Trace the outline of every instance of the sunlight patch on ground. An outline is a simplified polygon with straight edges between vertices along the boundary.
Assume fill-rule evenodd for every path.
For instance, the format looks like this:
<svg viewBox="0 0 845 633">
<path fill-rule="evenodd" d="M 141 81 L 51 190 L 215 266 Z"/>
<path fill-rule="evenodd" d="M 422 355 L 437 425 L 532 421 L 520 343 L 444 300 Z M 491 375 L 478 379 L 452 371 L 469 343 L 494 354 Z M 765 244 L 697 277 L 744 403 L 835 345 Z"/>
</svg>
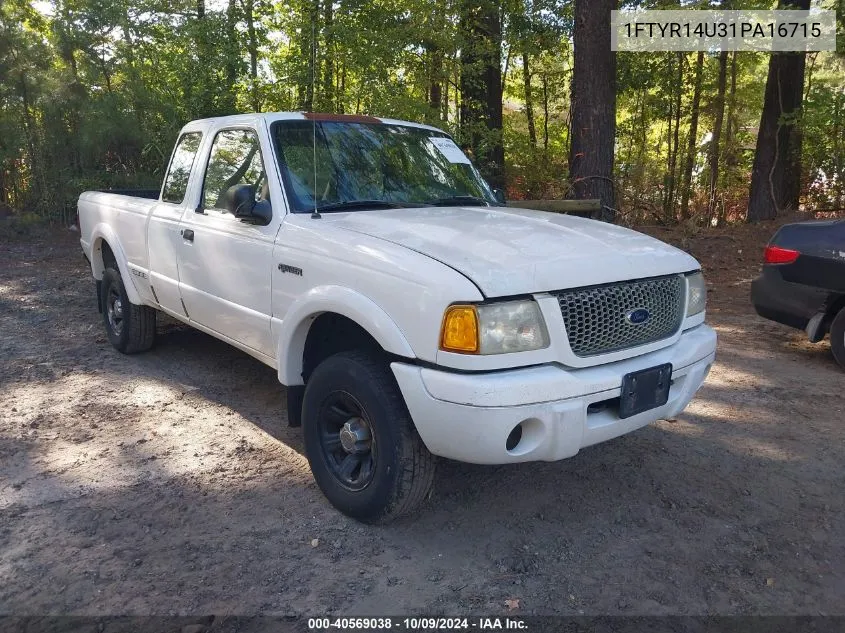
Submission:
<svg viewBox="0 0 845 633">
<path fill-rule="evenodd" d="M 761 387 L 774 387 L 775 383 L 768 377 L 762 375 L 750 369 L 742 369 L 738 368 L 734 365 L 721 362 L 717 360 L 714 364 L 706 380 L 705 384 L 718 387 L 729 388 L 736 388 L 737 383 L 746 383 Z"/>
<path fill-rule="evenodd" d="M 700 437 L 706 434 L 700 426 L 681 418 L 673 420 L 660 420 L 655 423 L 661 430 L 672 433 L 692 437 Z"/>
<path fill-rule="evenodd" d="M 0 463 L 0 509 L 19 503 L 29 506 L 175 478 L 192 479 L 203 476 L 203 488 L 222 489 L 241 480 L 249 482 L 271 474 L 288 475 L 300 482 L 311 478 L 306 459 L 240 414 L 219 403 L 208 401 L 193 388 L 144 378 L 125 380 L 100 374 L 74 373 L 53 381 L 7 386 L 3 394 L 16 409 L 0 425 L 0 442 L 16 449 Z M 73 419 L 73 425 L 57 425 L 55 421 Z"/>
</svg>

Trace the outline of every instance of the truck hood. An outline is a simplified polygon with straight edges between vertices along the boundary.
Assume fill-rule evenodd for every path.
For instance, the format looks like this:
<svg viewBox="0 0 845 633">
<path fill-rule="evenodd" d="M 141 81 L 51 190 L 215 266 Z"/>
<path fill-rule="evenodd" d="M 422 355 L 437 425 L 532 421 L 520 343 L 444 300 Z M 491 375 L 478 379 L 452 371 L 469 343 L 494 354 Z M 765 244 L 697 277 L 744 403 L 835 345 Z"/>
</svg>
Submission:
<svg viewBox="0 0 845 633">
<path fill-rule="evenodd" d="M 557 290 L 690 271 L 700 268 L 695 259 L 677 248 L 635 231 L 602 222 L 553 213 L 500 207 L 425 207 L 326 214 L 322 217 L 333 226 L 391 242 L 433 258 L 458 271 L 474 282 L 486 297 L 499 297 Z"/>
</svg>

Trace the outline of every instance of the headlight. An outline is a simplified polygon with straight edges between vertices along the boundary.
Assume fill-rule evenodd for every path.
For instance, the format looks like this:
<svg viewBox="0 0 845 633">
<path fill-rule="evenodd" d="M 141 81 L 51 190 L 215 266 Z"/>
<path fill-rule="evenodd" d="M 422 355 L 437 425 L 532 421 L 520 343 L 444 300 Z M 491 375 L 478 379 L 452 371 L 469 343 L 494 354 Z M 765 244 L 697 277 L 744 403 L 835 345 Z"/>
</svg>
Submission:
<svg viewBox="0 0 845 633">
<path fill-rule="evenodd" d="M 686 316 L 689 317 L 700 313 L 705 310 L 706 300 L 706 287 L 704 278 L 701 272 L 696 272 L 686 276 L 687 284 L 687 309 Z"/>
<path fill-rule="evenodd" d="M 460 305 L 450 306 L 445 313 L 441 333 L 440 349 L 452 352 L 482 354 L 496 354 L 535 350 L 547 347 L 549 343 L 548 333 L 539 307 L 534 300 L 519 300 L 486 305 Z"/>
</svg>

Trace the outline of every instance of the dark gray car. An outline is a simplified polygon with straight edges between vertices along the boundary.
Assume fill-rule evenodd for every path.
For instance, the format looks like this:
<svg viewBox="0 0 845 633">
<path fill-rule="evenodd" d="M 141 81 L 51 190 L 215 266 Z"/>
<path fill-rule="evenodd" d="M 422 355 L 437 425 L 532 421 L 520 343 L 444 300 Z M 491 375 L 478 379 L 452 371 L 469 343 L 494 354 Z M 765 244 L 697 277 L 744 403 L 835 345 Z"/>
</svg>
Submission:
<svg viewBox="0 0 845 633">
<path fill-rule="evenodd" d="M 838 363 L 845 369 L 845 219 L 802 222 L 784 225 L 774 235 L 766 248 L 762 273 L 752 284 L 752 301 L 757 312 L 763 317 L 796 328 L 806 330 L 810 342 L 819 342 L 829 331 L 833 355 Z"/>
</svg>

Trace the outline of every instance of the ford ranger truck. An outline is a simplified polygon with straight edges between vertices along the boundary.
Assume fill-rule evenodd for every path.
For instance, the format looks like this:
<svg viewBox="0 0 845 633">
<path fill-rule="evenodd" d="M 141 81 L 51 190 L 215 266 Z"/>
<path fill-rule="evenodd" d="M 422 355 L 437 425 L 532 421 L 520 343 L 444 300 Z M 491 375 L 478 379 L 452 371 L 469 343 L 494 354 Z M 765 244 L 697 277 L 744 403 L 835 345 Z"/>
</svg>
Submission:
<svg viewBox="0 0 845 633">
<path fill-rule="evenodd" d="M 437 456 L 484 465 L 558 460 L 682 411 L 701 385 L 715 358 L 716 335 L 705 323 L 706 286 L 697 260 L 680 250 L 632 230 L 589 219 L 506 207 L 449 135 L 428 125 L 365 116 L 271 113 L 198 120 L 181 129 L 159 192 L 84 192 L 78 205 L 82 249 L 90 262 L 106 332 L 114 348 L 126 354 L 147 350 L 154 344 L 157 313 L 164 313 L 226 342 L 272 367 L 287 390 L 288 422 L 302 426 L 305 452 L 317 484 L 336 509 L 365 522 L 385 521 L 415 510 L 430 494 Z"/>
</svg>

